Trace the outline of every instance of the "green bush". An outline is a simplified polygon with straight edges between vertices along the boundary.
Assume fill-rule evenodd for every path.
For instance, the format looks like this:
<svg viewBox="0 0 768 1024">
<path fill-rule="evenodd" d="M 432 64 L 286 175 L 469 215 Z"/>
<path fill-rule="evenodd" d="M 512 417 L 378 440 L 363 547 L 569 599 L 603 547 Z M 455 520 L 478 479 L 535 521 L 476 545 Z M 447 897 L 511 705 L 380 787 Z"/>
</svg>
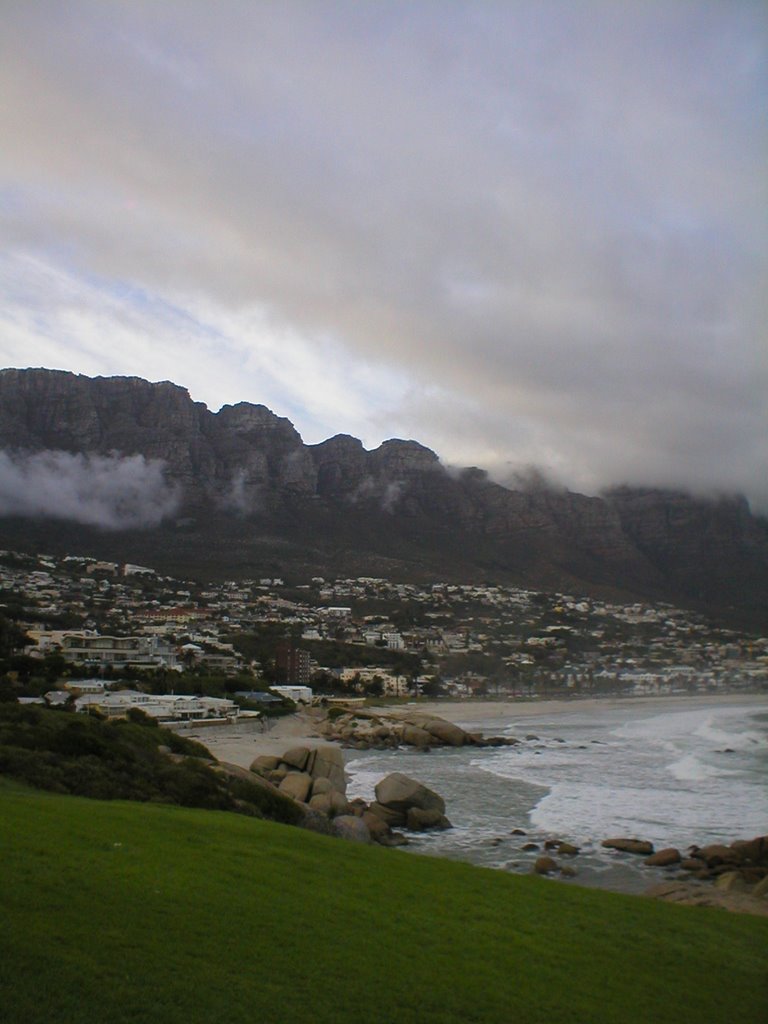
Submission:
<svg viewBox="0 0 768 1024">
<path fill-rule="evenodd" d="M 293 802 L 267 788 L 245 783 L 214 771 L 205 761 L 211 759 L 210 752 L 200 744 L 147 721 L 144 715 L 108 721 L 40 707 L 0 704 L 0 773 L 37 788 L 97 799 L 121 799 L 170 803 L 213 810 L 234 810 L 295 825 L 302 814 Z M 169 747 L 173 753 L 184 755 L 182 760 L 171 760 L 160 748 Z"/>
</svg>

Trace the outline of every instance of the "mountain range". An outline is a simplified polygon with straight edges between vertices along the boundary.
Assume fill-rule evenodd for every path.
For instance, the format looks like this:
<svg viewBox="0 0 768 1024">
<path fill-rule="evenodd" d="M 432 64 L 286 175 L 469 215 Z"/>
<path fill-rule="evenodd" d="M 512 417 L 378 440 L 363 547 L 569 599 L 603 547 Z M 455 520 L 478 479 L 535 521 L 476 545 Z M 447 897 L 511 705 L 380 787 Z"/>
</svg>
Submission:
<svg viewBox="0 0 768 1024">
<path fill-rule="evenodd" d="M 0 542 L 6 546 L 81 553 L 148 564 L 170 573 L 200 577 L 363 575 L 425 580 L 481 580 L 623 600 L 663 600 L 754 626 L 768 625 L 768 521 L 753 514 L 740 496 L 696 497 L 681 491 L 621 486 L 592 497 L 535 482 L 518 489 L 502 486 L 476 467 L 457 470 L 444 466 L 434 452 L 413 440 L 391 439 L 369 452 L 358 439 L 342 434 L 315 445 L 306 445 L 292 424 L 263 406 L 241 402 L 214 413 L 176 384 L 125 377 L 93 378 L 45 368 L 0 370 Z"/>
</svg>

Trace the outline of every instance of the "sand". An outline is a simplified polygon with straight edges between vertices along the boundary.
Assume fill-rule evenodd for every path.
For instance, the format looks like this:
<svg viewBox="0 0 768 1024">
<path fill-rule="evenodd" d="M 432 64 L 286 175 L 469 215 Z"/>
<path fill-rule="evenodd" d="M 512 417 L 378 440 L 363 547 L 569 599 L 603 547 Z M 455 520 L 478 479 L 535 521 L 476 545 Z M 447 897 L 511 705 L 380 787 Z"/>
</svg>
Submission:
<svg viewBox="0 0 768 1024">
<path fill-rule="evenodd" d="M 652 714 L 684 707 L 692 698 L 699 704 L 710 702 L 714 705 L 723 702 L 753 704 L 765 698 L 756 694 L 720 694 L 689 697 L 651 697 L 556 700 L 492 701 L 487 700 L 435 701 L 366 709 L 393 716 L 413 712 L 433 714 L 455 723 L 479 723 L 485 735 L 495 735 L 511 720 L 531 716 L 546 716 L 559 717 L 576 711 L 583 712 L 595 709 L 607 710 L 626 705 L 630 700 L 634 706 L 646 704 Z M 294 746 L 315 746 L 328 743 L 327 739 L 316 734 L 316 722 L 323 712 L 310 709 L 282 718 L 265 721 L 243 720 L 236 725 L 193 727 L 181 733 L 202 742 L 217 759 L 248 768 L 257 755 L 279 755 Z"/>
</svg>

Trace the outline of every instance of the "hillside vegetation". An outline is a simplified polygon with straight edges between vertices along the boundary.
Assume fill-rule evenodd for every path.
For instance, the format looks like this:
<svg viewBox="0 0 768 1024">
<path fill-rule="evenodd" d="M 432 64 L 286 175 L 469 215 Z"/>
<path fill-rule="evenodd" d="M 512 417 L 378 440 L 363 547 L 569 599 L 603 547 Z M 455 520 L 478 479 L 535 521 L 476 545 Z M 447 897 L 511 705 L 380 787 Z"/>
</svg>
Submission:
<svg viewBox="0 0 768 1024">
<path fill-rule="evenodd" d="M 727 1024 L 740 1019 L 766 1020 L 768 920 L 658 903 L 338 841 L 301 830 L 244 816 L 150 803 L 106 802 L 36 791 L 0 780 L 0 892 L 4 911 L 0 959 L 3 1017 L 7 1024 L 136 1024 L 224 1021 L 228 1024 L 361 1024 L 396 1021 L 400 1024 L 650 1024 Z"/>
<path fill-rule="evenodd" d="M 293 802 L 255 778 L 250 783 L 213 770 L 213 757 L 204 746 L 159 726 L 137 709 L 129 711 L 129 719 L 102 720 L 97 717 L 41 707 L 0 704 L 0 775 L 46 790 L 101 799 L 121 799 L 170 803 L 216 810 L 228 810 L 292 824 L 298 823 L 302 814 Z"/>
</svg>

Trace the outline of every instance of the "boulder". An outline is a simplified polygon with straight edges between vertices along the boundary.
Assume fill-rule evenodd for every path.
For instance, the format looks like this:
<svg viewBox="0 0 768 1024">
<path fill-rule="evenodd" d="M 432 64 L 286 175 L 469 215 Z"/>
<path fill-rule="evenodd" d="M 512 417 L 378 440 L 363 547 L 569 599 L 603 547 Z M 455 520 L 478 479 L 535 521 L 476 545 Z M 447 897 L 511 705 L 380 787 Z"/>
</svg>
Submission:
<svg viewBox="0 0 768 1024">
<path fill-rule="evenodd" d="M 369 807 L 369 811 L 378 817 L 388 825 L 396 827 L 405 825 L 406 817 L 404 812 L 391 809 L 377 802 L 373 802 Z"/>
<path fill-rule="evenodd" d="M 279 790 L 286 795 L 301 802 L 306 801 L 309 795 L 312 783 L 311 777 L 305 773 L 301 772 L 292 772 L 285 776 L 279 786 Z"/>
<path fill-rule="evenodd" d="M 696 850 L 696 855 L 704 861 L 708 867 L 712 868 L 727 864 L 735 864 L 740 863 L 742 859 L 742 855 L 740 851 L 732 847 L 720 844 L 712 844 Z"/>
<path fill-rule="evenodd" d="M 326 814 L 310 808 L 307 808 L 300 826 L 310 831 L 320 834 L 330 836 L 334 834 L 333 829 L 333 822 Z"/>
<path fill-rule="evenodd" d="M 731 844 L 731 848 L 738 852 L 742 860 L 754 865 L 768 864 L 768 836 L 760 836 L 748 841 L 738 841 Z"/>
<path fill-rule="evenodd" d="M 380 817 L 369 811 L 365 811 L 362 816 L 362 820 L 368 829 L 372 839 L 377 842 L 381 842 L 382 839 L 391 835 L 391 828 Z"/>
<path fill-rule="evenodd" d="M 602 841 L 601 846 L 605 848 L 610 848 L 632 854 L 649 856 L 654 853 L 654 848 L 652 843 L 634 838 L 611 838 Z"/>
<path fill-rule="evenodd" d="M 328 778 L 335 790 L 345 793 L 347 783 L 342 752 L 336 747 L 328 745 L 318 747 L 311 752 L 312 756 L 308 760 L 307 770 L 313 779 L 320 778 Z"/>
<path fill-rule="evenodd" d="M 329 779 L 322 777 L 313 779 L 312 783 L 311 792 L 312 796 L 326 794 L 335 790 Z"/>
<path fill-rule="evenodd" d="M 306 767 L 310 752 L 308 748 L 304 747 L 297 747 L 286 751 L 282 756 L 281 761 L 290 767 L 300 771 L 304 771 Z"/>
<path fill-rule="evenodd" d="M 388 847 L 398 847 L 408 845 L 409 841 L 407 837 L 401 833 L 393 831 L 387 835 L 382 837 L 377 841 L 382 845 Z"/>
<path fill-rule="evenodd" d="M 580 848 L 561 840 L 557 847 L 559 854 L 567 856 L 577 856 L 580 852 Z"/>
<path fill-rule="evenodd" d="M 420 747 L 427 747 L 433 742 L 433 738 L 429 732 L 417 726 L 410 724 L 405 724 L 400 734 L 400 739 L 402 743 L 413 746 Z"/>
<path fill-rule="evenodd" d="M 337 815 L 350 813 L 350 807 L 344 795 L 333 789 L 328 792 L 312 796 L 309 800 L 309 805 L 312 809 L 317 810 L 332 816 Z"/>
<path fill-rule="evenodd" d="M 430 735 L 438 740 L 442 743 L 449 746 L 461 746 L 470 742 L 464 730 L 458 726 L 445 720 L 437 718 L 427 720 L 422 726 Z"/>
<path fill-rule="evenodd" d="M 695 872 L 702 870 L 705 866 L 704 862 L 698 858 L 694 857 L 682 858 L 679 865 L 682 870 Z"/>
<path fill-rule="evenodd" d="M 444 829 L 452 827 L 449 821 L 440 811 L 435 809 L 427 810 L 417 807 L 410 807 L 406 813 L 406 827 L 412 831 L 425 831 L 431 829 Z"/>
<path fill-rule="evenodd" d="M 437 810 L 442 814 L 445 810 L 445 802 L 442 797 L 421 783 L 401 773 L 391 773 L 378 783 L 375 788 L 377 802 L 393 810 L 405 812 L 413 806 L 424 810 Z"/>
<path fill-rule="evenodd" d="M 558 871 L 559 867 L 556 861 L 552 858 L 548 856 L 541 856 L 536 859 L 533 867 L 533 871 L 538 874 L 547 875 Z"/>
<path fill-rule="evenodd" d="M 333 834 L 338 837 L 350 841 L 367 844 L 372 842 L 371 835 L 366 825 L 362 819 L 353 815 L 342 815 L 333 819 L 332 826 Z"/>
<path fill-rule="evenodd" d="M 272 771 L 278 768 L 280 762 L 280 758 L 270 755 L 260 755 L 255 758 L 250 767 L 250 771 L 258 773 Z"/>
<path fill-rule="evenodd" d="M 666 848 L 657 852 L 645 859 L 644 864 L 648 866 L 663 867 L 681 863 L 681 856 L 679 851 L 675 848 Z"/>
</svg>

